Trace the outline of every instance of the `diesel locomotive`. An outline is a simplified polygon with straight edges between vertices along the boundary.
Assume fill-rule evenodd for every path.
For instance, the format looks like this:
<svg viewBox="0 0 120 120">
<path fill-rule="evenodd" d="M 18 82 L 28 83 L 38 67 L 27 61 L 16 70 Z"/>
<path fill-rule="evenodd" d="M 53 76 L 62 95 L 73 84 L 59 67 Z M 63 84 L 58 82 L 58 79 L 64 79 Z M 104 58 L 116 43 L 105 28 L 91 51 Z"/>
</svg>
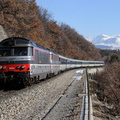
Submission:
<svg viewBox="0 0 120 120">
<path fill-rule="evenodd" d="M 18 86 L 22 86 L 24 87 L 43 79 L 56 75 L 60 72 L 70 69 L 75 68 L 93 66 L 103 66 L 105 62 L 101 61 L 91 61 L 81 60 L 71 59 L 60 55 L 30 40 L 26 38 L 18 37 L 10 37 L 12 38 L 8 38 L 0 42 L 0 84 L 6 86 L 13 86 L 11 85 Z"/>
</svg>

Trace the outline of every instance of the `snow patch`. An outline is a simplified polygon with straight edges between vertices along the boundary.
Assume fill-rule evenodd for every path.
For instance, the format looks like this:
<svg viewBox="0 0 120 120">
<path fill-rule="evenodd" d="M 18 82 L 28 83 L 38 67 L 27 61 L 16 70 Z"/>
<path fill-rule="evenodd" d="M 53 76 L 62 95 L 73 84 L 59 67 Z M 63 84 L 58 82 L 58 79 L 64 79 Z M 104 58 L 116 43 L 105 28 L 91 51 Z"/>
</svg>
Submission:
<svg viewBox="0 0 120 120">
<path fill-rule="evenodd" d="M 111 36 L 103 34 L 101 35 L 99 35 L 93 38 L 91 41 L 97 48 L 106 49 L 120 49 L 120 34 Z"/>
<path fill-rule="evenodd" d="M 119 44 L 120 46 L 120 38 L 117 38 L 116 40 L 116 44 Z"/>
<path fill-rule="evenodd" d="M 76 71 L 76 73 L 78 73 L 83 74 L 84 70 L 80 70 Z"/>
</svg>

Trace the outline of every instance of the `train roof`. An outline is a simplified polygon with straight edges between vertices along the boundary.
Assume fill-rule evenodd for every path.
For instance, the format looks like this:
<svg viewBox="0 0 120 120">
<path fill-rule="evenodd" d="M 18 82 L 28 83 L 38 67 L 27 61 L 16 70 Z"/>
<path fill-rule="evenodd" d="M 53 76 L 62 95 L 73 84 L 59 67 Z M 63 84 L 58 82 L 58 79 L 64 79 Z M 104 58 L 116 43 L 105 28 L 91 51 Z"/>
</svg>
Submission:
<svg viewBox="0 0 120 120">
<path fill-rule="evenodd" d="M 11 37 L 6 39 L 5 39 L 0 42 L 0 46 L 4 46 L 2 47 L 7 46 L 23 46 L 27 45 L 28 47 L 28 45 L 35 46 L 35 43 L 31 40 L 21 37 Z"/>
<path fill-rule="evenodd" d="M 29 39 L 22 37 L 9 37 L 11 38 L 7 38 L 1 41 L 0 43 L 0 47 L 15 47 L 28 46 L 32 46 L 40 48 L 46 51 L 50 52 L 54 54 L 59 55 L 59 54 L 49 49 L 44 47 L 37 43 L 36 43 L 33 41 Z"/>
<path fill-rule="evenodd" d="M 12 47 L 28 46 L 32 46 L 44 49 L 44 50 L 51 51 L 49 49 L 42 46 L 29 39 L 22 37 L 11 37 L 6 39 L 5 39 L 0 42 L 0 47 L 6 47 L 4 46 L 9 47 L 7 46 Z"/>
</svg>

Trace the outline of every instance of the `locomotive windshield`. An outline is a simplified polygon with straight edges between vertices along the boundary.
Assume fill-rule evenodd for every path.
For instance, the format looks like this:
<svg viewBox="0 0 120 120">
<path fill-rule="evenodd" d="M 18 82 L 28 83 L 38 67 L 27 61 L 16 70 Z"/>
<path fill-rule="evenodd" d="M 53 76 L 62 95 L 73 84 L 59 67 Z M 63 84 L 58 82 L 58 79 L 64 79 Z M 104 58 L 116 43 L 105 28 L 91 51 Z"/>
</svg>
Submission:
<svg viewBox="0 0 120 120">
<path fill-rule="evenodd" d="M 0 48 L 0 56 L 32 56 L 32 48 L 30 47 L 7 47 L 3 48 Z"/>
</svg>

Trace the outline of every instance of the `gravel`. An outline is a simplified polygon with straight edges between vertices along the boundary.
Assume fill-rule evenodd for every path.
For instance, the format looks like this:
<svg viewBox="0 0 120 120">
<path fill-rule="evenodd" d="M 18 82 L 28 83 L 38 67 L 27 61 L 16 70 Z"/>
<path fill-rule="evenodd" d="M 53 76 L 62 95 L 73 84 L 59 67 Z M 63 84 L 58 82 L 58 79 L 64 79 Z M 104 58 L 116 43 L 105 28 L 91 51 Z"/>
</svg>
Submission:
<svg viewBox="0 0 120 120">
<path fill-rule="evenodd" d="M 50 114 L 49 114 L 42 120 L 80 120 L 81 109 L 82 105 L 82 96 L 79 95 L 83 93 L 83 79 L 82 81 L 78 81 L 77 78 L 69 87 L 59 101 L 54 108 L 54 109 L 51 110 Z"/>
<path fill-rule="evenodd" d="M 41 82 L 39 84 L 35 84 L 31 86 L 24 89 L 13 91 L 15 90 L 5 92 L 5 90 L 1 96 L 0 94 L 0 120 L 40 120 L 49 110 L 58 99 L 64 94 L 64 95 L 61 100 L 65 101 L 61 103 L 63 104 L 65 102 L 70 99 L 68 106 L 65 107 L 71 107 L 71 103 L 75 105 L 75 106 L 79 105 L 79 102 L 75 102 L 75 101 L 79 101 L 79 97 L 74 97 L 70 96 L 69 92 L 69 90 L 67 91 L 67 88 L 71 85 L 72 81 L 75 86 L 76 86 L 79 81 L 76 80 L 75 84 L 73 81 L 76 78 L 72 77 L 76 75 L 75 70 L 70 70 L 52 78 Z M 77 96 L 77 91 L 75 90 L 72 91 L 72 88 L 68 88 L 71 89 L 70 92 L 70 93 L 73 92 L 73 93 L 75 92 Z M 64 93 L 66 91 L 65 95 Z M 62 110 L 64 108 L 63 106 Z M 1 90 L 0 92 L 2 93 Z M 67 111 L 66 108 L 65 110 Z M 74 98 L 72 99 L 70 98 Z M 54 120 L 53 118 L 52 120 Z"/>
</svg>

